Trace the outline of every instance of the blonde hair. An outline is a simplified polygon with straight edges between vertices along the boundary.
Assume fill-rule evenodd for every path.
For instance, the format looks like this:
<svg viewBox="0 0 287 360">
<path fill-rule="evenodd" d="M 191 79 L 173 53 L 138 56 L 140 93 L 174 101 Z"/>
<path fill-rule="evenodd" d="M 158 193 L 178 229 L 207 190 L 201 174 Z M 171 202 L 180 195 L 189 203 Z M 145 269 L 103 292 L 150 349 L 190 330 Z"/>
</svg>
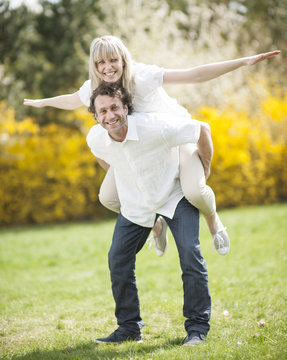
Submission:
<svg viewBox="0 0 287 360">
<path fill-rule="evenodd" d="M 103 83 L 103 81 L 96 67 L 96 63 L 101 60 L 108 60 L 114 58 L 121 58 L 123 62 L 123 72 L 121 80 L 121 86 L 124 87 L 133 97 L 134 89 L 134 80 L 132 72 L 132 59 L 129 51 L 120 39 L 114 36 L 108 36 L 99 37 L 93 40 L 90 47 L 89 70 L 89 74 L 91 81 L 91 90 L 94 91 L 97 87 Z"/>
</svg>

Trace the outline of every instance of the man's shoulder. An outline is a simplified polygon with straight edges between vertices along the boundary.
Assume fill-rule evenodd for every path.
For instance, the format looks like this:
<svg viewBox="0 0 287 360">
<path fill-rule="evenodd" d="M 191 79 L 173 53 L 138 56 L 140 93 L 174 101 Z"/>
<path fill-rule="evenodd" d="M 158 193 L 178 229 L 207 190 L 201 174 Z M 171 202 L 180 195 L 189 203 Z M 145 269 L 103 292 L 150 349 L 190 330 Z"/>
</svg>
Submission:
<svg viewBox="0 0 287 360">
<path fill-rule="evenodd" d="M 94 125 L 89 131 L 87 136 L 86 138 L 88 146 L 91 147 L 96 144 L 99 144 L 100 140 L 105 138 L 106 130 L 99 125 Z"/>
</svg>

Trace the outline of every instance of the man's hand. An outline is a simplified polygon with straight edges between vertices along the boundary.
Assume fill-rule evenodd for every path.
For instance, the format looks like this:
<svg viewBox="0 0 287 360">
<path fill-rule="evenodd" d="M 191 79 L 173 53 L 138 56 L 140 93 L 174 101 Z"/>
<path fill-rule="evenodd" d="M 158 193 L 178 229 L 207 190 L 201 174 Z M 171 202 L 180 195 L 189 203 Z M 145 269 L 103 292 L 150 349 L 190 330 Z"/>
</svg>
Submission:
<svg viewBox="0 0 287 360">
<path fill-rule="evenodd" d="M 213 153 L 213 145 L 211 137 L 210 127 L 207 123 L 201 122 L 200 121 L 201 129 L 200 136 L 197 144 L 198 146 L 198 153 L 200 158 L 203 165 L 205 176 L 207 180 L 210 175 L 210 170 Z"/>
<path fill-rule="evenodd" d="M 103 160 L 98 158 L 97 157 L 97 161 L 102 168 L 107 172 L 110 166 L 110 165 Z"/>
</svg>

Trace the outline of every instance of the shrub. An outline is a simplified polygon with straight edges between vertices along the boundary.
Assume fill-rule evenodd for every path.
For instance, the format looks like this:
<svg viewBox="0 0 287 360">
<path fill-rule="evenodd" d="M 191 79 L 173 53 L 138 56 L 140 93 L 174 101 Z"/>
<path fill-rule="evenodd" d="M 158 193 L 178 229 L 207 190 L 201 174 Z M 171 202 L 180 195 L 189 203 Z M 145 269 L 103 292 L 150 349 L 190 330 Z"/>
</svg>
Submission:
<svg viewBox="0 0 287 360">
<path fill-rule="evenodd" d="M 79 219 L 89 219 L 108 213 L 98 202 L 98 193 L 104 174 L 86 144 L 85 135 L 94 122 L 90 114 L 85 110 L 62 113 L 66 120 L 61 124 L 51 124 L 41 127 L 31 118 L 26 118 L 20 122 L 16 122 L 13 109 L 6 107 L 3 101 L 0 105 L 0 219 L 0 225 L 35 223 L 46 223 Z M 211 177 L 208 181 L 216 195 L 218 208 L 231 207 L 252 204 L 262 204 L 287 201 L 287 141 L 286 137 L 287 123 L 287 97 L 274 97 L 269 94 L 262 102 L 260 107 L 250 115 L 243 111 L 236 111 L 231 106 L 221 110 L 210 107 L 201 107 L 198 119 L 210 123 L 214 145 L 214 154 Z"/>
<path fill-rule="evenodd" d="M 268 95 L 263 101 L 259 109 L 249 116 L 244 112 L 235 112 L 231 107 L 221 111 L 214 108 L 203 107 L 200 111 L 200 120 L 208 122 L 211 127 L 214 146 L 214 156 L 212 166 L 212 172 L 209 183 L 215 192 L 219 208 L 251 204 L 261 204 L 287 201 L 287 165 L 286 161 L 287 147 L 286 131 L 287 127 L 287 97 L 277 98 Z"/>
<path fill-rule="evenodd" d="M 49 222 L 88 218 L 100 213 L 101 207 L 98 206 L 97 199 L 98 190 L 104 174 L 97 164 L 86 143 L 84 134 L 78 129 L 61 125 L 51 124 L 40 128 L 33 120 L 28 118 L 19 123 L 14 120 L 14 113 L 12 109 L 5 110 L 5 104 L 1 103 L 1 147 L 0 178 L 1 186 L 0 195 L 1 199 L 0 218 L 0 224 L 49 223 Z M 79 118 L 84 126 L 83 116 L 91 119 L 91 114 L 82 114 L 77 112 L 73 115 Z"/>
</svg>

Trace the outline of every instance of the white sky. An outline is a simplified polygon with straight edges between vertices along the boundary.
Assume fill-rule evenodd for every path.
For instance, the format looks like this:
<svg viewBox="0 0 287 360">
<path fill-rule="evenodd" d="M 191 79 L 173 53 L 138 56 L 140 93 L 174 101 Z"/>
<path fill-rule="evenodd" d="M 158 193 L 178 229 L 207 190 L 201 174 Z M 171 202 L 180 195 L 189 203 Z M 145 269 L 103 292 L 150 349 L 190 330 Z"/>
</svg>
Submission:
<svg viewBox="0 0 287 360">
<path fill-rule="evenodd" d="M 15 8 L 24 3 L 25 4 L 28 6 L 34 7 L 33 6 L 37 5 L 38 1 L 36 0 L 10 0 L 10 4 L 11 8 Z"/>
<path fill-rule="evenodd" d="M 30 8 L 36 11 L 37 10 L 41 10 L 41 6 L 38 4 L 38 0 L 10 0 L 9 3 L 11 8 L 15 8 L 21 5 L 21 4 L 25 4 L 26 5 Z M 50 2 L 56 2 L 59 0 L 50 0 Z"/>
</svg>

